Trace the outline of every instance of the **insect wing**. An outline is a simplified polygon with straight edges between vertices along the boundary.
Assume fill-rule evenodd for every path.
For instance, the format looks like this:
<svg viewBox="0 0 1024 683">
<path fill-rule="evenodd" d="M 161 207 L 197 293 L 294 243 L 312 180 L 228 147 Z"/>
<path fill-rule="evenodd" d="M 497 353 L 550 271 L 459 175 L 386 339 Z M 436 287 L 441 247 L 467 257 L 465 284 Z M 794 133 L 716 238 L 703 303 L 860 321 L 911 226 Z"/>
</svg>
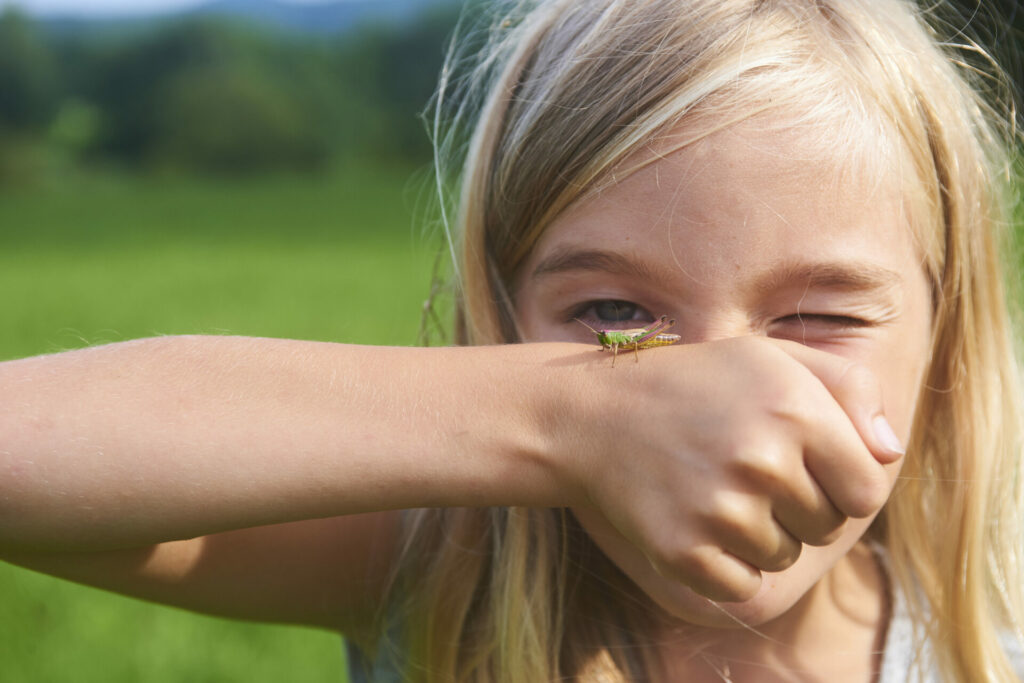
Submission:
<svg viewBox="0 0 1024 683">
<path fill-rule="evenodd" d="M 633 329 L 610 330 L 604 331 L 608 334 L 614 335 L 619 339 L 620 343 L 633 343 L 642 339 L 649 332 L 649 328 L 631 328 Z"/>
<path fill-rule="evenodd" d="M 630 331 L 639 335 L 632 341 L 638 345 L 641 345 L 660 336 L 662 332 L 670 327 L 674 324 L 675 320 L 671 320 L 663 315 L 659 320 L 648 327 Z M 667 337 L 670 336 L 674 337 L 678 340 L 678 335 L 663 335 Z"/>
<path fill-rule="evenodd" d="M 601 330 L 598 334 L 599 341 L 605 345 L 617 344 L 623 346 L 635 346 L 645 349 L 647 345 L 658 346 L 673 343 L 681 338 L 677 335 L 663 334 L 661 333 L 675 322 L 663 316 L 658 321 L 646 327 L 615 330 Z M 663 339 L 656 341 L 659 337 L 663 337 Z"/>
</svg>

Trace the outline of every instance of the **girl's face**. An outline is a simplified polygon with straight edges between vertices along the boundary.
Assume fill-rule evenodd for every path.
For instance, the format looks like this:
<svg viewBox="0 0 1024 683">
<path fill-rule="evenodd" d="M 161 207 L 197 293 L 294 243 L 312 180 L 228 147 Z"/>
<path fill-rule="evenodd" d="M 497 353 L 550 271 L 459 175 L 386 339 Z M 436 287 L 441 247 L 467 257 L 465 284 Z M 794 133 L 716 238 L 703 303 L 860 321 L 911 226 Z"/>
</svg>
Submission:
<svg viewBox="0 0 1024 683">
<path fill-rule="evenodd" d="M 616 185 L 574 204 L 548 228 L 514 283 L 519 320 L 527 341 L 573 340 L 595 344 L 594 336 L 575 317 L 595 328 L 638 328 L 665 313 L 677 321 L 671 332 L 681 335 L 684 344 L 748 335 L 761 335 L 800 342 L 862 363 L 871 368 L 882 383 L 885 411 L 898 436 L 906 443 L 930 346 L 931 303 L 929 289 L 898 190 L 891 178 L 842 167 L 842 161 L 802 143 L 798 130 L 770 128 L 753 118 L 660 158 Z M 581 523 L 606 553 L 667 612 L 695 624 L 761 624 L 785 613 L 825 575 L 837 570 L 872 520 L 850 520 L 841 539 L 827 547 L 806 547 L 797 562 L 785 571 L 766 575 L 760 593 L 749 602 L 726 605 L 732 618 L 689 589 L 660 577 L 641 554 L 598 515 L 577 510 Z M 568 267 L 536 269 L 554 254 Z"/>
</svg>

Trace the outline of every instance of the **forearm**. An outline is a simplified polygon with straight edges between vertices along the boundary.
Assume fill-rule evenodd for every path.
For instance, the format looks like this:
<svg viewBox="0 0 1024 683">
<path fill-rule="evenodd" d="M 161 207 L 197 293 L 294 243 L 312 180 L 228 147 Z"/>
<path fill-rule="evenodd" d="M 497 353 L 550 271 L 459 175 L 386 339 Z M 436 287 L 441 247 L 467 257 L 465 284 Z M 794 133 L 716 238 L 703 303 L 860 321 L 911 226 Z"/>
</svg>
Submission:
<svg viewBox="0 0 1024 683">
<path fill-rule="evenodd" d="M 544 344 L 547 354 L 521 347 L 474 349 L 425 349 L 362 347 L 277 340 L 219 337 L 168 337 L 0 364 L 0 521 L 0 547 L 96 549 L 133 546 L 259 525 L 377 510 L 443 505 L 554 504 L 558 497 L 541 452 L 536 384 L 525 380 L 548 372 L 543 363 L 553 354 L 566 353 L 565 347 Z"/>
</svg>

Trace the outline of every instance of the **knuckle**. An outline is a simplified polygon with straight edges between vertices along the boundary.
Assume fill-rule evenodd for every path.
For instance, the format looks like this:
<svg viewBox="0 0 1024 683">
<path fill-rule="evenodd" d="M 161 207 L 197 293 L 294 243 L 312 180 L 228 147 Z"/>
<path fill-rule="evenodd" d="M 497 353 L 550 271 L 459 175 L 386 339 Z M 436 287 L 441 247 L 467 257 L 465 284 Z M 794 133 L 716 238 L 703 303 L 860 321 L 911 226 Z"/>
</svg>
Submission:
<svg viewBox="0 0 1024 683">
<path fill-rule="evenodd" d="M 666 578 L 688 584 L 710 582 L 714 574 L 713 566 L 706 553 L 699 552 L 691 544 L 660 548 L 650 556 L 652 565 L 658 574 Z"/>
<path fill-rule="evenodd" d="M 813 403 L 811 392 L 798 391 L 794 388 L 788 386 L 775 392 L 770 404 L 770 410 L 775 417 L 787 423 L 799 426 L 808 425 L 814 421 L 818 406 Z"/>
<path fill-rule="evenodd" d="M 716 496 L 705 526 L 713 536 L 721 541 L 724 548 L 752 566 L 764 571 L 779 571 L 792 565 L 800 555 L 802 544 L 775 523 L 769 504 L 761 499 L 744 494 L 736 493 Z"/>
<path fill-rule="evenodd" d="M 681 574 L 691 571 L 696 566 L 693 556 L 696 545 L 688 535 L 675 533 L 666 528 L 659 536 L 655 537 L 647 553 L 648 558 L 659 574 L 672 578 L 676 578 Z"/>
<path fill-rule="evenodd" d="M 760 589 L 761 575 L 759 571 L 744 567 L 726 556 L 718 549 L 709 546 L 688 555 L 689 571 L 677 578 L 696 592 L 714 601 L 729 602 L 741 602 L 753 598 Z"/>
<path fill-rule="evenodd" d="M 706 525 L 718 536 L 729 538 L 742 538 L 748 536 L 748 531 L 755 513 L 752 509 L 752 504 L 748 497 L 734 492 L 724 491 L 718 491 L 712 498 L 704 515 Z"/>
<path fill-rule="evenodd" d="M 843 534 L 847 525 L 847 517 L 840 517 L 837 523 L 825 526 L 810 538 L 803 542 L 813 546 L 826 546 L 836 542 Z"/>
<path fill-rule="evenodd" d="M 871 396 L 878 393 L 879 387 L 877 379 L 872 371 L 863 363 L 856 361 L 849 361 L 840 374 L 837 381 L 837 389 L 842 393 Z"/>
<path fill-rule="evenodd" d="M 737 474 L 742 480 L 754 485 L 761 491 L 769 495 L 782 493 L 788 491 L 790 487 L 790 480 L 791 458 L 785 453 L 783 448 L 770 444 L 754 448 L 745 448 L 737 451 L 735 456 L 734 463 Z"/>
<path fill-rule="evenodd" d="M 701 586 L 691 586 L 695 590 L 711 600 L 719 602 L 745 602 L 755 597 L 759 590 L 762 582 L 761 576 L 757 574 L 756 576 L 746 577 L 739 579 L 724 579 Z"/>
<path fill-rule="evenodd" d="M 780 527 L 794 539 L 810 546 L 825 546 L 835 542 L 843 534 L 848 518 L 835 504 L 822 493 L 811 500 L 807 500 L 794 507 L 784 509 L 779 521 Z"/>
<path fill-rule="evenodd" d="M 817 547 L 830 545 L 841 537 L 845 528 L 847 517 L 839 515 L 821 519 L 808 520 L 806 524 L 792 535 L 798 539 L 804 544 Z"/>
<path fill-rule="evenodd" d="M 850 497 L 845 510 L 849 517 L 858 518 L 868 517 L 876 513 L 884 506 L 888 499 L 890 491 L 889 483 L 883 472 L 879 471 L 866 476 Z"/>
<path fill-rule="evenodd" d="M 697 550 L 685 553 L 680 559 L 679 568 L 684 571 L 689 581 L 704 583 L 713 583 L 715 579 L 716 569 L 713 554 L 708 548 L 703 551 Z"/>
<path fill-rule="evenodd" d="M 783 571 L 796 563 L 802 552 L 803 545 L 799 542 L 787 539 L 779 543 L 774 553 L 765 560 L 760 568 L 765 571 L 774 572 Z"/>
</svg>

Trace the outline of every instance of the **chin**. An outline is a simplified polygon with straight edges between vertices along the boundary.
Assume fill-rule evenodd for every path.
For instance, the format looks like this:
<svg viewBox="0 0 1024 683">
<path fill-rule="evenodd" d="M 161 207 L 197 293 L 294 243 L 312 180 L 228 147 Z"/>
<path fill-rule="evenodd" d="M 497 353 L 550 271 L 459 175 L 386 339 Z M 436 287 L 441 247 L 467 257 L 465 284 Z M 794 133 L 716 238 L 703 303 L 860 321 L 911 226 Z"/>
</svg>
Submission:
<svg viewBox="0 0 1024 683">
<path fill-rule="evenodd" d="M 817 583 L 813 580 L 809 581 L 799 575 L 803 573 L 799 563 L 783 572 L 764 574 L 762 586 L 756 596 L 744 602 L 715 602 L 684 586 L 665 579 L 651 570 L 646 576 L 636 576 L 630 573 L 631 577 L 668 617 L 697 627 L 724 629 L 758 627 L 775 620 L 790 611 Z"/>
<path fill-rule="evenodd" d="M 775 620 L 794 609 L 847 554 L 865 532 L 870 520 L 856 520 L 835 543 L 822 547 L 805 547 L 796 563 L 782 572 L 765 573 L 758 593 L 749 600 L 741 602 L 716 602 L 697 593 L 683 584 L 665 578 L 656 572 L 644 555 L 597 513 L 573 511 L 582 526 L 598 546 L 670 619 L 698 627 L 724 629 L 758 627 Z"/>
</svg>

